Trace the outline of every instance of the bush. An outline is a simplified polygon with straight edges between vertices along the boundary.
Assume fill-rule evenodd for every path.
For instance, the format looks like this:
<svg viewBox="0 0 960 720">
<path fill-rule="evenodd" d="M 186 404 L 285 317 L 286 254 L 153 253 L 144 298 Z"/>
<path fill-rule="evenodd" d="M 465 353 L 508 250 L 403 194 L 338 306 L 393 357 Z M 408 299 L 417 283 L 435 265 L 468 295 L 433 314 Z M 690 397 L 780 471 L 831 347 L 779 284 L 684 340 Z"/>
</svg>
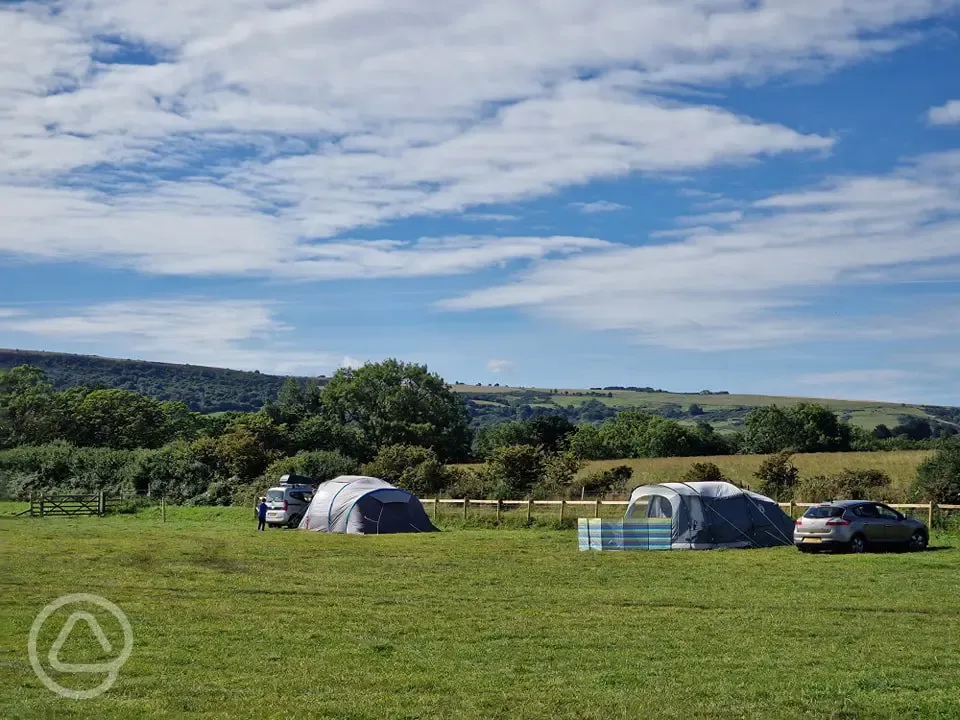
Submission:
<svg viewBox="0 0 960 720">
<path fill-rule="evenodd" d="M 857 500 L 864 499 L 888 501 L 896 500 L 889 476 L 881 470 L 854 470 L 846 469 L 831 476 L 819 475 L 802 479 L 797 487 L 797 499 L 802 502 L 820 502 L 834 500 Z"/>
<path fill-rule="evenodd" d="M 682 475 L 681 480 L 688 483 L 695 482 L 730 482 L 723 474 L 721 470 L 716 464 L 708 462 L 699 462 L 694 464 Z"/>
<path fill-rule="evenodd" d="M 434 496 L 450 486 L 455 480 L 449 469 L 440 461 L 433 450 L 419 446 L 398 444 L 386 446 L 380 449 L 374 460 L 363 467 L 361 472 L 366 475 L 381 478 L 418 496 Z"/>
<path fill-rule="evenodd" d="M 527 495 L 537 483 L 544 479 L 546 468 L 546 460 L 543 454 L 538 448 L 526 444 L 495 449 L 482 473 L 485 475 L 484 482 L 493 485 L 493 497 L 501 499 L 520 499 Z"/>
<path fill-rule="evenodd" d="M 267 483 L 276 484 L 283 475 L 294 474 L 311 478 L 319 483 L 332 479 L 340 475 L 348 475 L 356 473 L 358 469 L 356 461 L 336 451 L 326 450 L 317 451 L 302 451 L 291 457 L 283 458 L 272 463 L 265 472 L 265 479 Z"/>
<path fill-rule="evenodd" d="M 916 480 L 911 491 L 912 498 L 917 501 L 932 501 L 945 504 L 960 504 L 960 441 L 953 438 L 940 442 L 933 457 L 926 460 L 918 467 Z"/>
<path fill-rule="evenodd" d="M 581 489 L 585 495 L 603 496 L 609 494 L 620 494 L 625 492 L 633 474 L 633 469 L 627 465 L 620 465 L 610 469 L 594 471 L 579 479 L 574 487 L 575 495 L 579 495 Z"/>
<path fill-rule="evenodd" d="M 496 481 L 486 469 L 474 470 L 457 469 L 449 468 L 452 480 L 448 490 L 452 498 L 487 499 L 493 494 Z"/>
<path fill-rule="evenodd" d="M 783 451 L 766 458 L 754 474 L 758 482 L 757 491 L 777 501 L 788 501 L 793 498 L 799 479 L 799 470 L 792 462 L 792 453 Z"/>
</svg>

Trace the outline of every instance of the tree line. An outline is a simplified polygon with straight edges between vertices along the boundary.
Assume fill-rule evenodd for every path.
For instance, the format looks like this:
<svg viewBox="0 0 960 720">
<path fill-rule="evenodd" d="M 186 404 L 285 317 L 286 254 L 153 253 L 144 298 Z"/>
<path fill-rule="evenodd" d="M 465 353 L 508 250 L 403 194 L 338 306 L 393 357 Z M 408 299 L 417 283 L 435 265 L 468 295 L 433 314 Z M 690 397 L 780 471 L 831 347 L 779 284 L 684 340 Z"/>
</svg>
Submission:
<svg viewBox="0 0 960 720">
<path fill-rule="evenodd" d="M 465 399 L 426 366 L 389 360 L 339 371 L 325 383 L 288 377 L 275 399 L 256 412 L 197 413 L 181 402 L 158 400 L 130 390 L 78 386 L 59 391 L 39 368 L 24 366 L 0 372 L 0 493 L 17 496 L 52 489 L 150 490 L 179 502 L 228 503 L 291 472 L 322 480 L 354 472 L 376 475 L 423 495 L 444 492 L 475 497 L 518 497 L 615 491 L 629 479 L 628 467 L 584 477 L 580 471 L 587 460 L 624 458 L 883 449 L 905 441 L 899 436 L 881 438 L 844 423 L 829 409 L 813 404 L 761 407 L 748 414 L 743 432 L 723 434 L 706 423 L 687 423 L 643 412 L 623 411 L 600 422 L 575 422 L 560 414 L 547 414 L 472 430 Z M 466 471 L 450 465 L 482 460 L 482 470 Z"/>
</svg>

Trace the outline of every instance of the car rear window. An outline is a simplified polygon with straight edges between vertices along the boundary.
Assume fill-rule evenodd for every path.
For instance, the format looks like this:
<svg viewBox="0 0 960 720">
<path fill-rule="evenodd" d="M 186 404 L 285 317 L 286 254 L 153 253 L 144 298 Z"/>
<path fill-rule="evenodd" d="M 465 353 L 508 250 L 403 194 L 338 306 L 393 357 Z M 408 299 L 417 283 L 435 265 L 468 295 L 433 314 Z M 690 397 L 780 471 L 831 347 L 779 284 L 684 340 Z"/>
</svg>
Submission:
<svg viewBox="0 0 960 720">
<path fill-rule="evenodd" d="M 283 490 L 268 490 L 266 496 L 268 501 L 283 501 L 284 497 L 284 493 Z"/>
<path fill-rule="evenodd" d="M 816 507 L 809 507 L 803 516 L 814 519 L 822 519 L 835 517 L 839 517 L 843 514 L 844 510 L 842 507 L 830 506 L 820 506 Z"/>
</svg>

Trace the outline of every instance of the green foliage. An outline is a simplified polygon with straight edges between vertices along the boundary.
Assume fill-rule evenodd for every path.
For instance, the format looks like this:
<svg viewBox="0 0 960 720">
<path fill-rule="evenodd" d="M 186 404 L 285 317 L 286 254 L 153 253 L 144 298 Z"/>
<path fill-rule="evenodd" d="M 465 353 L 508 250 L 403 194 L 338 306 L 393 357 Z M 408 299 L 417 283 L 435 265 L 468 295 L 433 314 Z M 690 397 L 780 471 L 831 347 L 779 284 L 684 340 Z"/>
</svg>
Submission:
<svg viewBox="0 0 960 720">
<path fill-rule="evenodd" d="M 429 372 L 425 366 L 390 359 L 380 363 L 369 363 L 358 369 L 341 369 L 332 378 L 322 393 L 322 409 L 325 416 L 340 425 L 358 428 L 368 444 L 375 448 L 398 444 L 420 445 L 434 450 L 440 460 L 446 462 L 463 460 L 468 458 L 471 441 L 466 409 L 462 399 L 448 387 L 440 376 Z"/>
<path fill-rule="evenodd" d="M 362 474 L 383 479 L 418 496 L 434 496 L 452 484 L 457 478 L 439 460 L 435 452 L 427 448 L 408 445 L 392 445 L 381 448 L 373 461 L 362 468 Z"/>
<path fill-rule="evenodd" d="M 600 431 L 596 426 L 582 423 L 570 437 L 569 444 L 570 449 L 579 457 L 584 460 L 596 460 L 607 459 L 610 451 L 603 438 Z"/>
<path fill-rule="evenodd" d="M 766 454 L 789 450 L 796 452 L 829 452 L 850 450 L 851 430 L 849 425 L 840 421 L 835 413 L 824 407 L 813 403 L 800 403 L 787 409 L 774 405 L 758 408 L 746 417 L 745 448 L 749 453 Z"/>
<path fill-rule="evenodd" d="M 540 449 L 530 445 L 518 445 L 499 448 L 493 451 L 484 469 L 479 471 L 482 475 L 481 484 L 492 488 L 492 494 L 495 498 L 506 499 L 519 499 L 528 495 L 535 485 L 544 478 L 546 469 L 546 458 Z"/>
<path fill-rule="evenodd" d="M 208 413 L 227 411 L 257 411 L 268 402 L 276 399 L 285 381 L 285 377 L 226 369 L 128 360 L 120 360 L 76 355 L 9 350 L 0 350 L 0 371 L 24 365 L 39 368 L 58 390 L 78 386 L 128 390 L 163 401 L 183 402 L 193 411 Z M 312 382 L 325 382 L 322 377 Z"/>
<path fill-rule="evenodd" d="M 869 469 L 861 470 L 846 469 L 829 476 L 821 475 L 803 478 L 797 486 L 797 499 L 801 502 L 818 502 L 834 500 L 848 500 L 865 499 L 887 501 L 895 500 L 889 476 L 882 471 Z"/>
<path fill-rule="evenodd" d="M 554 453 L 562 451 L 570 446 L 571 439 L 580 429 L 561 415 L 541 415 L 532 419 L 502 423 L 493 427 L 479 429 L 474 444 L 474 454 L 480 458 L 487 458 L 495 449 L 511 445 L 530 445 L 541 448 L 545 453 Z"/>
<path fill-rule="evenodd" d="M 709 462 L 698 462 L 693 464 L 686 470 L 681 478 L 682 482 L 690 483 L 695 482 L 730 482 L 730 480 L 724 476 L 721 470 L 715 463 Z"/>
<path fill-rule="evenodd" d="M 167 417 L 159 402 L 131 391 L 110 389 L 91 391 L 66 409 L 76 430 L 73 438 L 80 445 L 122 449 L 157 448 L 168 439 Z"/>
<path fill-rule="evenodd" d="M 633 475 L 633 469 L 627 465 L 619 465 L 609 469 L 594 471 L 583 476 L 574 483 L 574 496 L 579 495 L 582 489 L 584 495 L 600 496 L 623 493 L 628 489 L 628 485 Z"/>
<path fill-rule="evenodd" d="M 792 461 L 792 454 L 785 451 L 766 457 L 754 475 L 758 482 L 757 489 L 760 493 L 778 501 L 789 501 L 793 496 L 800 477 L 799 471 Z"/>
<path fill-rule="evenodd" d="M 336 450 L 320 450 L 318 451 L 302 451 L 291 457 L 285 457 L 270 464 L 265 473 L 265 481 L 270 484 L 276 484 L 283 475 L 294 474 L 312 478 L 319 483 L 332 479 L 338 476 L 355 474 L 359 468 L 356 460 L 345 456 Z"/>
<path fill-rule="evenodd" d="M 918 501 L 932 501 L 945 504 L 960 504 L 960 442 L 955 437 L 941 442 L 934 455 L 919 466 L 916 481 L 912 490 L 913 498 Z"/>
</svg>

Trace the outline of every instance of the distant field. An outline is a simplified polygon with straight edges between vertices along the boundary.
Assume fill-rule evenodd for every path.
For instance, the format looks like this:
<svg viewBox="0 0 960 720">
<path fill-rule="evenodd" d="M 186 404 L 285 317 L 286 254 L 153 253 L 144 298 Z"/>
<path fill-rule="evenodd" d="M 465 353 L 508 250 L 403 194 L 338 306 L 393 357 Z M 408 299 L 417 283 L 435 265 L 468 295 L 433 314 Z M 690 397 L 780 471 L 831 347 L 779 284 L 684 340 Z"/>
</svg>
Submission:
<svg viewBox="0 0 960 720">
<path fill-rule="evenodd" d="M 498 398 L 505 400 L 529 392 L 545 394 L 543 401 L 531 403 L 536 406 L 578 406 L 593 399 L 611 407 L 625 407 L 655 412 L 669 405 L 679 406 L 686 412 L 692 403 L 699 405 L 705 414 L 701 419 L 712 423 L 719 429 L 731 429 L 753 408 L 774 404 L 787 407 L 802 402 L 814 402 L 828 407 L 850 423 L 870 430 L 882 423 L 894 428 L 901 420 L 901 416 L 932 418 L 922 407 L 916 405 L 871 401 L 736 394 L 662 393 L 630 391 L 594 391 L 579 389 L 545 389 L 457 385 L 453 387 L 457 392 L 489 396 L 489 399 L 477 400 L 480 404 L 496 404 Z M 710 418 L 716 412 L 722 412 L 722 417 Z"/>
<path fill-rule="evenodd" d="M 751 486 L 755 481 L 753 475 L 767 455 L 735 455 L 731 456 L 652 458 L 593 461 L 586 464 L 581 474 L 625 464 L 633 468 L 634 472 L 632 483 L 636 486 L 651 483 L 677 481 L 692 464 L 698 462 L 711 462 L 717 464 L 726 476 L 742 485 Z M 930 451 L 891 451 L 887 452 L 815 453 L 794 455 L 793 460 L 803 476 L 830 474 L 846 469 L 879 469 L 887 473 L 896 486 L 907 488 L 915 479 L 917 466 L 930 455 Z M 479 467 L 479 465 L 463 465 L 459 467 Z"/>
<path fill-rule="evenodd" d="M 960 718 L 960 537 L 934 533 L 931 553 L 806 556 L 789 549 L 701 552 L 579 553 L 574 530 L 461 530 L 450 527 L 438 534 L 367 537 L 322 535 L 295 531 L 255 532 L 247 509 L 172 508 L 164 525 L 154 509 L 137 515 L 69 520 L 0 517 L 0 703 L 3 718 L 214 718 L 309 717 L 341 720 L 476 719 L 544 720 L 681 719 Z M 132 625 L 134 648 L 113 689 L 93 700 L 61 700 L 41 685 L 27 661 L 27 633 L 40 608 L 65 593 L 95 592 L 120 606 Z M 75 630 L 60 654 L 64 662 L 107 662 L 89 632 Z M 66 617 L 65 611 L 45 624 L 38 644 L 44 657 Z M 83 676 L 58 676 L 65 685 L 82 686 Z"/>
</svg>

